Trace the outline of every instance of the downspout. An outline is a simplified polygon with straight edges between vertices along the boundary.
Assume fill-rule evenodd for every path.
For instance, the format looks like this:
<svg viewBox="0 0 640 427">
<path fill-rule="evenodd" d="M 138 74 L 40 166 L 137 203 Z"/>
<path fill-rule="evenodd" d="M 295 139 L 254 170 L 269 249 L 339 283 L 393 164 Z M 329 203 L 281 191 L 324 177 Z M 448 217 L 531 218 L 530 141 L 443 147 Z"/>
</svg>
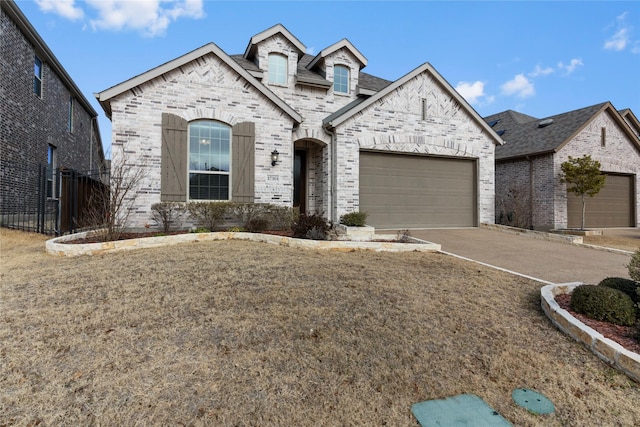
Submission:
<svg viewBox="0 0 640 427">
<path fill-rule="evenodd" d="M 337 205 L 335 189 L 337 185 L 337 177 L 335 172 L 337 169 L 337 153 L 335 129 L 331 122 L 326 125 L 323 128 L 327 134 L 331 135 L 330 161 L 328 162 L 330 166 L 329 174 L 330 178 L 329 183 L 329 201 L 328 199 L 329 220 L 335 222 L 337 219 Z"/>
<path fill-rule="evenodd" d="M 530 193 L 529 202 L 530 229 L 533 230 L 534 228 L 533 219 L 534 217 L 533 213 L 534 205 L 533 198 L 534 200 L 534 189 L 533 166 L 533 160 L 528 156 L 525 157 L 529 162 L 529 179 L 530 183 L 529 188 Z"/>
<path fill-rule="evenodd" d="M 90 136 L 89 141 L 89 163 L 88 170 L 92 170 L 93 161 L 92 157 L 93 153 L 93 144 L 94 128 L 95 118 L 91 118 Z"/>
</svg>

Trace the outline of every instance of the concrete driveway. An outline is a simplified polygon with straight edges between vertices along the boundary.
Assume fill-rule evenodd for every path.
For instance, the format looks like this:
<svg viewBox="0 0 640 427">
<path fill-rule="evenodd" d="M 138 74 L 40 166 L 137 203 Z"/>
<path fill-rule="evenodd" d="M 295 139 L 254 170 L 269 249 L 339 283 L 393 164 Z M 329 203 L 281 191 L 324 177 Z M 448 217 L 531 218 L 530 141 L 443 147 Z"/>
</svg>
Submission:
<svg viewBox="0 0 640 427">
<path fill-rule="evenodd" d="M 443 251 L 554 283 L 581 282 L 589 284 L 596 284 L 606 277 L 629 277 L 627 268 L 631 255 L 616 253 L 570 244 L 536 239 L 529 237 L 480 228 L 469 228 L 467 229 L 445 229 L 411 230 L 411 236 L 440 244 Z M 625 233 L 640 235 L 640 229 L 625 229 Z"/>
</svg>

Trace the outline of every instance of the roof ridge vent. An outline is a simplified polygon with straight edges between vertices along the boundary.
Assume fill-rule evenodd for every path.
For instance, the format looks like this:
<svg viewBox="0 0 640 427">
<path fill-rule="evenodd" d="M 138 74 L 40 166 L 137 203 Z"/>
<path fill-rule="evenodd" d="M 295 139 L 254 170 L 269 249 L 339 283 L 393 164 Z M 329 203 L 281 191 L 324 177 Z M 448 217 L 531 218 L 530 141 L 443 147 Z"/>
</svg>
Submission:
<svg viewBox="0 0 640 427">
<path fill-rule="evenodd" d="M 554 123 L 554 120 L 552 119 L 546 119 L 539 122 L 538 125 L 539 128 L 543 128 L 550 125 Z"/>
</svg>

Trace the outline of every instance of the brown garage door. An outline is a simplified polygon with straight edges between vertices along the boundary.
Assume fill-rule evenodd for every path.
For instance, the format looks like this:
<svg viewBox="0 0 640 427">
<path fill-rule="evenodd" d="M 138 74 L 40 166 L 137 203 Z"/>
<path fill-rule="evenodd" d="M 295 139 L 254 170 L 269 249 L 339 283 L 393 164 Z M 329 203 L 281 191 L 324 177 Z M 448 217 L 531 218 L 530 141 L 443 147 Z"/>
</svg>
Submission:
<svg viewBox="0 0 640 427">
<path fill-rule="evenodd" d="M 607 176 L 605 184 L 601 191 L 593 197 L 586 196 L 585 227 L 635 227 L 633 200 L 634 196 L 634 185 L 633 176 L 627 175 L 606 174 Z M 568 202 L 568 228 L 579 228 L 581 224 L 582 205 L 580 197 L 568 192 L 567 196 Z"/>
<path fill-rule="evenodd" d="M 470 160 L 362 151 L 360 155 L 360 211 L 368 213 L 367 223 L 378 228 L 421 228 L 477 226 L 477 199 L 476 160 Z"/>
</svg>

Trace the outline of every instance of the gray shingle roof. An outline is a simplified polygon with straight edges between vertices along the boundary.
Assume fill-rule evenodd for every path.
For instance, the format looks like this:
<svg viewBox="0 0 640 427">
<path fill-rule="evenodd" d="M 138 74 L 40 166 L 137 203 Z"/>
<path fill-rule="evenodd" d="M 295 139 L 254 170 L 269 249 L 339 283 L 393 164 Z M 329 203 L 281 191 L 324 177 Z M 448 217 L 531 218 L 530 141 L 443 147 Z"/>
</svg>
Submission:
<svg viewBox="0 0 640 427">
<path fill-rule="evenodd" d="M 485 117 L 485 121 L 490 124 L 498 119 L 498 122 L 492 128 L 499 133 L 504 130 L 502 137 L 505 142 L 503 146 L 497 146 L 495 156 L 496 160 L 520 157 L 554 152 L 558 149 L 600 111 L 611 103 L 605 102 L 588 107 L 540 119 L 510 110 Z M 552 124 L 543 125 L 552 119 Z"/>
</svg>

